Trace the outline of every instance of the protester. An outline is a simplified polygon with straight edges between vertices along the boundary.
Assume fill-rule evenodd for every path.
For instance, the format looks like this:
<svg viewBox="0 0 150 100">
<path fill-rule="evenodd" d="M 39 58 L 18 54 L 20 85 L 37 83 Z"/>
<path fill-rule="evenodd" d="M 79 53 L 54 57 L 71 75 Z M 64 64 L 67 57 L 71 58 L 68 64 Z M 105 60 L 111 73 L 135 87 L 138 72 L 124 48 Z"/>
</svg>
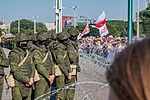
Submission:
<svg viewBox="0 0 150 100">
<path fill-rule="evenodd" d="M 150 85 L 149 87 L 150 81 L 150 44 L 150 37 L 139 42 L 133 43 L 135 44 L 130 45 L 120 52 L 116 57 L 114 61 L 108 70 L 106 74 L 107 75 L 107 79 L 110 85 L 110 93 L 109 100 L 150 100 L 150 95 L 149 97 L 150 91 Z"/>
</svg>

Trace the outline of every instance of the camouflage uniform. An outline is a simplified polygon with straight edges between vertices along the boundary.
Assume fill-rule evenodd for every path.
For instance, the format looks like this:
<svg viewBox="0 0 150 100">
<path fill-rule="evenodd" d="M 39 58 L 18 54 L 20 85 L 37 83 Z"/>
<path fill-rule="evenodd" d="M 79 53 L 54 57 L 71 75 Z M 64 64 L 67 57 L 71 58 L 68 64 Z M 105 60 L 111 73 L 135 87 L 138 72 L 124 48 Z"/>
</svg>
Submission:
<svg viewBox="0 0 150 100">
<path fill-rule="evenodd" d="M 9 66 L 9 63 L 7 58 L 6 60 L 6 56 L 4 52 L 4 51 L 0 45 L 0 100 L 2 99 L 3 86 L 4 74 L 4 68 Z"/>
<path fill-rule="evenodd" d="M 52 56 L 50 51 L 47 48 L 47 44 L 48 46 L 47 42 L 50 40 L 48 40 L 50 37 L 48 33 L 46 32 L 42 33 L 38 33 L 37 36 L 37 40 L 39 43 L 38 48 L 37 48 L 32 52 L 33 56 L 33 58 L 35 66 L 36 69 L 40 78 L 40 80 L 36 82 L 35 83 L 35 98 L 36 98 L 44 94 L 47 94 L 37 100 L 44 100 L 42 99 L 50 95 L 50 91 L 51 87 L 50 83 L 48 79 L 51 75 L 54 75 L 54 64 L 52 60 Z M 48 55 L 45 61 L 43 63 L 43 60 L 45 57 L 47 53 Z"/>
<path fill-rule="evenodd" d="M 77 40 L 77 36 L 79 32 L 78 30 L 73 27 L 69 29 L 68 32 L 69 33 L 71 37 L 69 38 L 72 40 L 69 40 L 67 45 L 66 45 L 68 53 L 68 55 L 70 62 L 71 65 L 75 65 L 78 67 L 76 68 L 79 73 L 81 69 L 80 68 L 79 64 L 78 49 L 78 45 L 75 41 Z M 75 86 L 71 86 L 71 88 L 70 86 L 68 90 L 67 88 L 66 96 L 66 100 L 73 100 L 75 93 Z M 76 71 L 76 75 L 72 75 L 72 79 L 70 80 L 68 80 L 67 84 L 72 84 L 76 82 L 77 78 L 77 73 Z"/>
<path fill-rule="evenodd" d="M 59 65 L 59 67 L 62 73 L 62 75 L 58 76 L 55 77 L 56 83 L 56 88 L 58 89 L 63 88 L 66 84 L 66 80 L 68 80 L 69 73 L 71 72 L 69 59 L 68 58 L 65 45 L 62 44 L 56 41 L 53 41 L 52 44 L 51 42 L 49 47 L 52 53 L 54 60 L 55 64 L 58 65 Z M 66 90 L 63 90 L 59 91 L 56 95 L 56 100 L 65 100 Z M 70 38 L 64 34 L 66 33 L 64 32 L 62 32 L 57 35 L 57 36 L 57 39 L 61 41 Z M 54 35 L 53 33 L 50 35 Z M 55 39 L 56 37 L 54 38 L 52 39 Z"/>
<path fill-rule="evenodd" d="M 29 36 L 29 40 L 30 39 L 27 45 L 29 51 L 30 50 L 32 53 L 37 47 L 38 49 L 37 44 L 38 46 L 37 38 L 37 34 L 33 34 Z"/>
<path fill-rule="evenodd" d="M 22 60 L 23 60 L 27 53 L 26 51 L 27 51 L 26 46 L 21 44 L 21 42 L 30 40 L 28 39 L 28 35 L 25 33 L 19 33 L 15 35 L 15 40 L 17 43 L 17 48 L 14 49 L 10 52 L 9 57 L 9 61 L 11 70 L 10 74 L 11 72 L 15 80 L 15 85 L 16 86 L 12 87 L 12 96 L 13 100 L 31 100 L 31 97 L 32 87 L 30 83 L 29 85 L 30 81 L 32 83 L 34 75 L 34 65 L 31 55 L 30 57 L 30 53 L 28 50 L 29 54 L 29 55 L 25 61 L 20 67 L 19 64 Z"/>
<path fill-rule="evenodd" d="M 31 55 L 33 59 L 33 51 L 36 49 L 41 49 L 36 45 L 38 44 L 37 40 L 36 36 L 37 38 L 37 34 L 33 34 L 29 36 L 29 40 L 30 39 L 27 45 L 28 50 L 31 52 Z M 35 95 L 35 88 L 33 88 L 32 91 L 31 100 L 35 98 L 34 93 Z"/>
</svg>

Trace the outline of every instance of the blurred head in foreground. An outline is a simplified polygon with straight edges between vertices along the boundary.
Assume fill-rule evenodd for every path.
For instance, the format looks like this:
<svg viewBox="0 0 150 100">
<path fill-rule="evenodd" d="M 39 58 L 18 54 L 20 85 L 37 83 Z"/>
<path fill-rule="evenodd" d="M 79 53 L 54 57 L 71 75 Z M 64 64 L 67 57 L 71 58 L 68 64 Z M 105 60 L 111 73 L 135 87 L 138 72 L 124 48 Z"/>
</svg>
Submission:
<svg viewBox="0 0 150 100">
<path fill-rule="evenodd" d="M 145 40 L 140 41 L 128 46 L 120 53 L 118 55 L 115 59 L 113 63 L 110 67 L 106 73 L 108 82 L 109 82 L 110 86 L 110 91 L 109 100 L 150 100 L 150 38 L 143 39 Z"/>
</svg>

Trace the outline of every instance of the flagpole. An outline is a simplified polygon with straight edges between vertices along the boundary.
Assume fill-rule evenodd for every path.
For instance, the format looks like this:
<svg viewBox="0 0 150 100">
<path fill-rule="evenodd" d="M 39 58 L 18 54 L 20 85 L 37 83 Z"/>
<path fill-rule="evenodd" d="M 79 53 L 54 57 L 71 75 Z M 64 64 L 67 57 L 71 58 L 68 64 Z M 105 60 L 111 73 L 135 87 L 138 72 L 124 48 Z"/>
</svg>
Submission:
<svg viewBox="0 0 150 100">
<path fill-rule="evenodd" d="M 72 9 L 73 7 L 74 13 L 74 27 L 76 27 L 77 23 L 77 11 L 76 13 L 77 8 L 78 8 L 80 7 L 76 5 L 71 7 Z"/>
<path fill-rule="evenodd" d="M 137 39 L 139 40 L 140 35 L 139 34 L 139 0 L 138 0 L 138 4 L 137 11 Z"/>
<path fill-rule="evenodd" d="M 128 0 L 128 44 L 131 44 L 132 42 L 132 12 L 133 4 L 133 0 Z"/>
</svg>

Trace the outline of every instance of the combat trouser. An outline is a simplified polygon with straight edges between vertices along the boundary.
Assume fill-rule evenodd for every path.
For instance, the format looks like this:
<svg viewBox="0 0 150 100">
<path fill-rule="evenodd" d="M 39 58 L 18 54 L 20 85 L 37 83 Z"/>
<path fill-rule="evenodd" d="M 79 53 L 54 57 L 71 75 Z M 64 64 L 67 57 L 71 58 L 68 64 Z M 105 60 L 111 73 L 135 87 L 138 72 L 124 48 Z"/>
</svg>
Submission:
<svg viewBox="0 0 150 100">
<path fill-rule="evenodd" d="M 50 93 L 51 87 L 48 81 L 43 78 L 39 78 L 41 79 L 35 83 L 35 94 L 34 95 L 36 100 L 42 100 L 45 98 L 49 98 L 48 99 L 50 98 Z M 37 98 L 38 98 L 39 99 L 37 99 Z"/>
<path fill-rule="evenodd" d="M 23 84 L 17 83 L 17 85 L 15 85 L 12 89 L 12 100 L 31 100 L 32 87 L 27 87 Z"/>
<path fill-rule="evenodd" d="M 70 86 L 66 91 L 66 100 L 74 100 L 75 90 L 75 84 L 74 86 Z M 71 80 L 68 80 L 66 84 L 68 85 L 72 84 L 76 82 L 76 77 L 77 76 L 73 75 Z"/>
<path fill-rule="evenodd" d="M 60 76 L 56 76 L 56 87 L 57 89 L 61 89 L 61 88 L 65 87 L 65 75 L 63 74 Z M 56 100 L 65 100 L 66 90 L 61 90 L 59 91 L 58 92 L 57 94 L 56 92 Z"/>
<path fill-rule="evenodd" d="M 3 75 L 0 75 L 0 100 L 2 100 L 3 87 L 3 83 L 4 79 Z"/>
</svg>

